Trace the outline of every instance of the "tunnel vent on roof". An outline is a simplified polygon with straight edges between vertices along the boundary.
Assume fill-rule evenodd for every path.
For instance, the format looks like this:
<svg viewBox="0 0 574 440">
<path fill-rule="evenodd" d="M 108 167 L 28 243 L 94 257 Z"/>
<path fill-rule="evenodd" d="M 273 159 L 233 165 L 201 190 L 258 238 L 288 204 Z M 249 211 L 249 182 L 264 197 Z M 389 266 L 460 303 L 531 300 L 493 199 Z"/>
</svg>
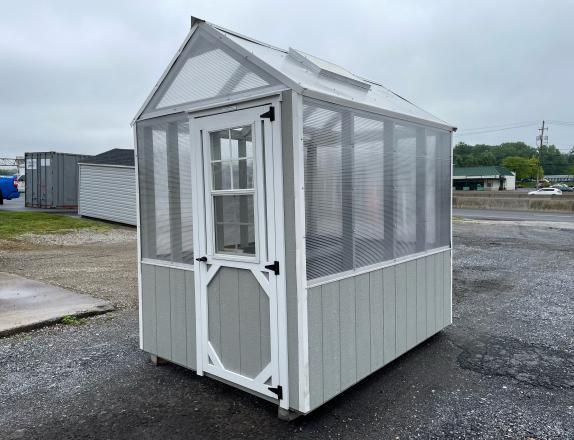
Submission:
<svg viewBox="0 0 574 440">
<path fill-rule="evenodd" d="M 317 74 L 350 84 L 357 87 L 368 90 L 372 87 L 368 82 L 337 65 L 328 62 L 319 58 L 295 49 L 289 47 L 289 56 L 293 59 L 298 62 L 304 67 Z"/>
<path fill-rule="evenodd" d="M 200 30 L 194 34 L 165 78 L 147 107 L 146 112 L 168 108 L 218 97 L 228 96 L 277 84 L 277 81 L 258 68 L 239 56 L 233 51 L 206 33 Z"/>
</svg>

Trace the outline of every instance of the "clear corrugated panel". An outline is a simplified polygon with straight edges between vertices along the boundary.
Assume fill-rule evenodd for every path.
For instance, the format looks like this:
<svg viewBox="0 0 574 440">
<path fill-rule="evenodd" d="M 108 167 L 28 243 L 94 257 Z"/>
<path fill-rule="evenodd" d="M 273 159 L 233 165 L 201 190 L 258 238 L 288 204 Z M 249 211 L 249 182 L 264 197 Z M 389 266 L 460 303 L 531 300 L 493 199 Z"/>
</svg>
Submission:
<svg viewBox="0 0 574 440">
<path fill-rule="evenodd" d="M 137 136 L 141 231 L 142 257 L 166 261 L 193 264 L 193 238 L 191 184 L 191 151 L 188 122 L 187 118 L 168 117 L 140 122 L 137 126 Z"/>
<path fill-rule="evenodd" d="M 344 255 L 343 242 L 343 221 L 341 205 L 342 201 L 342 169 L 341 152 L 342 148 L 341 127 L 341 115 L 328 109 L 318 108 L 311 109 L 306 106 L 304 116 L 305 182 L 306 208 L 306 234 L 307 274 L 310 279 L 342 271 Z"/>
<path fill-rule="evenodd" d="M 417 228 L 416 203 L 416 127 L 408 125 L 397 125 L 395 127 L 394 170 L 394 187 L 395 201 L 394 212 L 395 234 L 394 257 L 399 258 L 416 252 L 416 232 Z"/>
<path fill-rule="evenodd" d="M 303 126 L 305 161 L 306 241 L 308 279 L 314 279 L 402 257 L 450 244 L 450 133 L 383 118 L 370 117 L 364 113 L 308 99 L 304 99 Z"/>
<path fill-rule="evenodd" d="M 355 116 L 354 121 L 354 159 L 353 182 L 353 198 L 352 202 L 354 226 L 354 254 L 355 267 L 362 267 L 377 263 L 384 260 L 384 217 L 385 209 L 383 195 L 384 181 L 383 132 L 385 124 L 381 121 Z"/>
<path fill-rule="evenodd" d="M 240 59 L 225 46 L 200 33 L 194 35 L 159 89 L 147 110 L 160 109 L 222 96 L 231 95 L 249 90 L 267 86 L 275 82 L 262 72 L 254 72 L 255 67 Z"/>
</svg>

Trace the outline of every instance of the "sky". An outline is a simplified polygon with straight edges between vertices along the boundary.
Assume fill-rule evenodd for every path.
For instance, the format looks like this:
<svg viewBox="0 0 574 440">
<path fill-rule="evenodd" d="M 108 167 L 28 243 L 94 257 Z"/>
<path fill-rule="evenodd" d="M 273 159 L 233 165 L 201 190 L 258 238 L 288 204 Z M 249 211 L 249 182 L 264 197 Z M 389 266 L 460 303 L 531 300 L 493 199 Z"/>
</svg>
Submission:
<svg viewBox="0 0 574 440">
<path fill-rule="evenodd" d="M 356 74 L 380 83 L 458 128 L 454 141 L 495 144 L 519 140 L 534 145 L 538 127 L 543 119 L 549 121 L 548 142 L 567 152 L 574 144 L 574 0 L 535 1 L 491 0 L 404 0 L 286 1 L 104 0 L 85 2 L 74 0 L 3 1 L 0 23 L 0 157 L 14 157 L 28 151 L 53 151 L 97 154 L 112 148 L 133 148 L 132 119 L 188 33 L 192 15 L 283 48 L 293 47 L 341 65 Z"/>
</svg>

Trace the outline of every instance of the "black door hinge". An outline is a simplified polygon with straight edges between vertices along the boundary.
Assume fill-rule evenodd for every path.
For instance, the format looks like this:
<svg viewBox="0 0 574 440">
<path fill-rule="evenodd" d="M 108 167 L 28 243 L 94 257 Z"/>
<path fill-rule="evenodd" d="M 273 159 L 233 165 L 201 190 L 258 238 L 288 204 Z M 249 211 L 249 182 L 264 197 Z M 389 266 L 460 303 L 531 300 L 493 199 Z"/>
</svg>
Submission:
<svg viewBox="0 0 574 440">
<path fill-rule="evenodd" d="M 269 111 L 266 112 L 260 115 L 261 118 L 268 118 L 270 121 L 274 121 L 275 119 L 275 110 L 274 106 L 270 106 Z"/>
<path fill-rule="evenodd" d="M 280 386 L 274 387 L 268 387 L 269 390 L 277 395 L 279 400 L 281 400 L 283 399 L 283 395 L 282 386 L 278 385 Z"/>
<path fill-rule="evenodd" d="M 278 261 L 274 261 L 273 264 L 266 265 L 265 268 L 275 273 L 275 275 L 279 275 L 280 271 L 279 270 L 279 263 Z"/>
</svg>

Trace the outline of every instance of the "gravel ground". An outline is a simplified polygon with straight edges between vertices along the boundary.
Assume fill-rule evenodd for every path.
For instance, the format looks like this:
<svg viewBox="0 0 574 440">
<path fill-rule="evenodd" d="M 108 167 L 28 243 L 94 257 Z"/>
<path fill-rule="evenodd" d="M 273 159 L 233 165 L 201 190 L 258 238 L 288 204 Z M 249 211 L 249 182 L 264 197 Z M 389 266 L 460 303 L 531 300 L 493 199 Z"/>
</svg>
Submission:
<svg viewBox="0 0 574 440">
<path fill-rule="evenodd" d="M 10 250 L 0 252 L 0 264 L 4 270 L 110 299 L 121 307 L 117 312 L 87 319 L 79 326 L 56 325 L 0 340 L 0 438 L 14 439 L 115 438 L 321 438 L 574 438 L 574 278 L 572 274 L 574 232 L 558 225 L 457 221 L 454 228 L 454 324 L 306 417 L 288 423 L 277 420 L 275 405 L 173 365 L 153 367 L 145 353 L 138 350 L 137 331 L 135 242 L 128 238 L 123 242 L 53 247 L 12 242 Z"/>
</svg>

